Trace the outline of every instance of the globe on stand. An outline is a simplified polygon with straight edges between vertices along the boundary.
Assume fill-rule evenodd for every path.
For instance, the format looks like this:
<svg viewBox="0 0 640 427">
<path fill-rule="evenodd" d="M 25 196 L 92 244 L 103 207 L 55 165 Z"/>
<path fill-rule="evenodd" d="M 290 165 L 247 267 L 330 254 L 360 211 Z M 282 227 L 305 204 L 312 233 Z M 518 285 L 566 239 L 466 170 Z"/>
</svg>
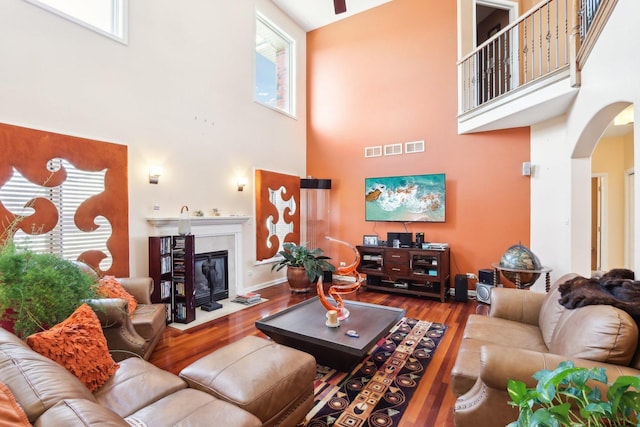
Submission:
<svg viewBox="0 0 640 427">
<path fill-rule="evenodd" d="M 503 254 L 499 263 L 493 265 L 494 269 L 499 270 L 505 278 L 515 284 L 516 287 L 521 289 L 531 287 L 538 279 L 541 273 L 546 273 L 546 281 L 549 281 L 549 269 L 542 266 L 537 256 L 527 247 L 521 244 L 516 244 L 508 248 Z"/>
</svg>

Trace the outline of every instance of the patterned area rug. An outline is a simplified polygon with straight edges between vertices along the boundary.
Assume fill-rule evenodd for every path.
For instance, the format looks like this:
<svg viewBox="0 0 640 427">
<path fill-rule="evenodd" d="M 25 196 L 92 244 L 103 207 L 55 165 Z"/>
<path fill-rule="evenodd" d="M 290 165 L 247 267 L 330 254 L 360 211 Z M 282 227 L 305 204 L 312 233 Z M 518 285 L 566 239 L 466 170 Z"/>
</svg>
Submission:
<svg viewBox="0 0 640 427">
<path fill-rule="evenodd" d="M 390 330 L 390 334 L 383 338 L 375 345 L 362 362 L 349 373 L 340 372 L 327 367 L 318 366 L 314 392 L 317 403 L 307 417 L 306 427 L 384 427 L 397 426 L 446 329 L 444 324 L 436 323 L 408 318 L 404 318 Z"/>
</svg>

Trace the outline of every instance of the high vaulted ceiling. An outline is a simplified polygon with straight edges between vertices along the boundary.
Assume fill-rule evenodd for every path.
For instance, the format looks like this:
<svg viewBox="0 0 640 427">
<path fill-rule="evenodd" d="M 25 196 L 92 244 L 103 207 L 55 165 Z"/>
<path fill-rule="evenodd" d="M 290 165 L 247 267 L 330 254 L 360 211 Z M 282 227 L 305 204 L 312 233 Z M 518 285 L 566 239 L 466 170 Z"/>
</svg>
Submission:
<svg viewBox="0 0 640 427">
<path fill-rule="evenodd" d="M 335 14 L 333 0 L 272 0 L 275 4 L 296 22 L 306 31 L 310 31 L 348 17 L 391 1 L 392 0 L 346 0 L 347 13 Z"/>
</svg>

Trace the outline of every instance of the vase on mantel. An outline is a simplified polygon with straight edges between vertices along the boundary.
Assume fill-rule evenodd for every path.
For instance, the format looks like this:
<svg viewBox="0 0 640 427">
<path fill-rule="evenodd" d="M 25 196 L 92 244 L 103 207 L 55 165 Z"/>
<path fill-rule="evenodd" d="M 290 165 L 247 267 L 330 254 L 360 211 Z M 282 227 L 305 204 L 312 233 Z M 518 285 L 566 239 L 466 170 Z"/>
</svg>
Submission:
<svg viewBox="0 0 640 427">
<path fill-rule="evenodd" d="M 188 206 L 184 205 L 186 206 L 182 206 L 180 214 L 178 221 L 178 234 L 182 236 L 191 234 L 191 224 L 190 222 Z"/>
</svg>

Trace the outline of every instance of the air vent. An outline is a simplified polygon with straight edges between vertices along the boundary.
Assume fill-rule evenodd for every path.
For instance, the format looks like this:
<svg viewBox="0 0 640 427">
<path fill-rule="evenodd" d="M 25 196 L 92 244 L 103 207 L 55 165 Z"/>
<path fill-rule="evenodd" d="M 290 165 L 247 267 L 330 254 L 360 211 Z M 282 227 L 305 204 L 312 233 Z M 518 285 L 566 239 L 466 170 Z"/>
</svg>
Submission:
<svg viewBox="0 0 640 427">
<path fill-rule="evenodd" d="M 423 141 L 412 141 L 414 142 L 409 142 L 405 143 L 405 152 L 408 154 L 422 152 L 426 151 L 425 150 L 425 142 Z"/>
<path fill-rule="evenodd" d="M 384 155 L 387 156 L 394 155 L 398 155 L 402 154 L 402 144 L 391 144 L 389 145 L 385 145 L 384 148 Z"/>
<path fill-rule="evenodd" d="M 378 157 L 382 156 L 382 146 L 372 146 L 370 147 L 365 147 L 365 158 L 372 157 Z"/>
</svg>

